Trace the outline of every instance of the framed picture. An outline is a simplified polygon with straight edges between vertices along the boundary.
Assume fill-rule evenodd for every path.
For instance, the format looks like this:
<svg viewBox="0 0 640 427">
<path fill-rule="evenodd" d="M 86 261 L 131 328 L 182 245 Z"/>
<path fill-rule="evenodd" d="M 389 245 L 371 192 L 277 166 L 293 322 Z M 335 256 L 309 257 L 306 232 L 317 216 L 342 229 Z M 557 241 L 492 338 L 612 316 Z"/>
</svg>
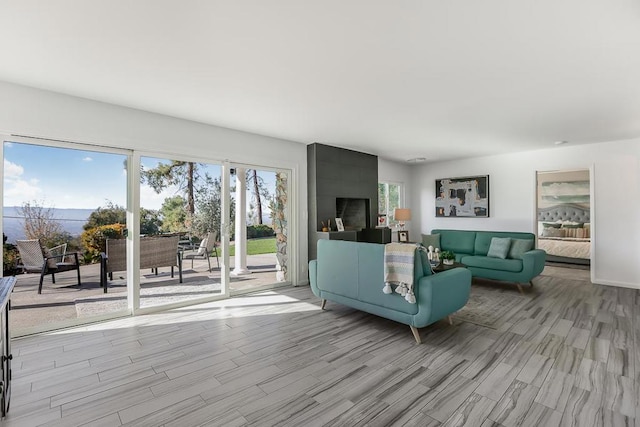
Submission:
<svg viewBox="0 0 640 427">
<path fill-rule="evenodd" d="M 377 227 L 386 227 L 387 225 L 387 215 L 385 214 L 379 214 L 377 218 L 378 218 L 377 223 Z"/>
<path fill-rule="evenodd" d="M 398 231 L 398 241 L 401 242 L 409 242 L 409 240 L 408 231 L 404 230 L 406 231 Z"/>
<path fill-rule="evenodd" d="M 489 217 L 489 175 L 467 177 L 439 179 L 435 182 L 436 187 L 435 191 L 436 195 L 435 205 L 436 209 L 436 217 Z"/>
<path fill-rule="evenodd" d="M 337 231 L 345 231 L 344 226 L 341 218 L 335 218 L 336 225 L 337 229 Z"/>
</svg>

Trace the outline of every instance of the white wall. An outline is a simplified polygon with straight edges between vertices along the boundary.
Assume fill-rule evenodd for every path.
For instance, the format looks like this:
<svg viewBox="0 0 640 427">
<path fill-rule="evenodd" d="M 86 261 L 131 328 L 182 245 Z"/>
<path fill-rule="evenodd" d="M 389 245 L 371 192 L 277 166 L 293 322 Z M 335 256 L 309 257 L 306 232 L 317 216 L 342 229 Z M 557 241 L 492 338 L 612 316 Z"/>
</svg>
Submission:
<svg viewBox="0 0 640 427">
<path fill-rule="evenodd" d="M 585 145 L 556 147 L 544 150 L 467 159 L 423 165 L 412 170 L 414 220 L 411 225 L 411 233 L 426 233 L 435 228 L 536 232 L 535 193 L 536 171 L 543 171 L 586 168 L 592 170 L 593 203 L 592 234 L 592 279 L 593 283 L 640 288 L 640 162 L 640 138 L 631 140 Z M 490 175 L 490 218 L 435 218 L 435 180 L 440 178 L 482 175 Z"/>
<path fill-rule="evenodd" d="M 411 208 L 412 186 L 411 165 L 380 158 L 378 158 L 378 182 L 387 182 L 399 184 L 403 184 L 405 189 L 404 197 L 405 199 L 404 207 Z"/>
<path fill-rule="evenodd" d="M 378 182 L 386 182 L 404 185 L 404 202 L 402 207 L 410 208 L 412 211 L 412 221 L 407 223 L 407 228 L 410 229 L 412 223 L 418 222 L 419 217 L 412 209 L 412 202 L 413 190 L 411 172 L 411 165 L 380 158 L 378 158 Z M 397 233 L 392 228 L 392 240 L 397 241 Z M 419 234 L 411 234 L 411 231 L 409 235 L 411 240 L 416 240 L 414 236 L 419 236 Z"/>
<path fill-rule="evenodd" d="M 229 161 L 270 167 L 292 169 L 295 196 L 293 210 L 297 226 L 295 238 L 298 263 L 298 282 L 305 282 L 307 275 L 307 198 L 306 145 L 289 141 L 212 126 L 147 112 L 7 83 L 0 81 L 0 133 L 62 140 L 95 145 L 155 152 L 159 154 L 203 157 L 209 160 Z"/>
</svg>

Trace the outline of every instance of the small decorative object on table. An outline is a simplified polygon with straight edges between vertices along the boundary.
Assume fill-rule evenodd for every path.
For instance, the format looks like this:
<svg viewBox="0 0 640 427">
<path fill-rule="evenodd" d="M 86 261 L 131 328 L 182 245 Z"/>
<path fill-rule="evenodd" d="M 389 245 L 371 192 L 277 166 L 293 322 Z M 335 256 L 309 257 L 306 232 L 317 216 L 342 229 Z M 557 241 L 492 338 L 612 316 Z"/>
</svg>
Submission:
<svg viewBox="0 0 640 427">
<path fill-rule="evenodd" d="M 387 227 L 387 215 L 385 214 L 379 214 L 377 218 L 378 218 L 377 228 L 378 227 Z"/>
<path fill-rule="evenodd" d="M 455 255 L 453 252 L 444 250 L 440 254 L 440 258 L 445 265 L 452 265 L 455 261 Z"/>
<path fill-rule="evenodd" d="M 342 218 L 335 218 L 336 225 L 337 229 L 337 231 L 345 231 L 343 223 Z"/>
<path fill-rule="evenodd" d="M 404 230 L 400 230 L 402 231 L 398 231 L 398 241 L 401 242 L 405 243 L 409 242 L 408 231 Z"/>
</svg>

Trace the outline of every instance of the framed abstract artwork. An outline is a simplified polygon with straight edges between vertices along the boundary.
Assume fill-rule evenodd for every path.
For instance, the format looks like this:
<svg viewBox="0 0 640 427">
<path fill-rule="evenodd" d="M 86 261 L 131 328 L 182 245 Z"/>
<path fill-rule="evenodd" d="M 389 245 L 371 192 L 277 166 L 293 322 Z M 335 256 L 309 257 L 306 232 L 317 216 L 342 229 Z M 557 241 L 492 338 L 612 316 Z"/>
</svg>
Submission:
<svg viewBox="0 0 640 427">
<path fill-rule="evenodd" d="M 489 217 L 489 175 L 467 177 L 436 179 L 436 197 L 435 204 L 436 212 L 436 217 Z"/>
</svg>

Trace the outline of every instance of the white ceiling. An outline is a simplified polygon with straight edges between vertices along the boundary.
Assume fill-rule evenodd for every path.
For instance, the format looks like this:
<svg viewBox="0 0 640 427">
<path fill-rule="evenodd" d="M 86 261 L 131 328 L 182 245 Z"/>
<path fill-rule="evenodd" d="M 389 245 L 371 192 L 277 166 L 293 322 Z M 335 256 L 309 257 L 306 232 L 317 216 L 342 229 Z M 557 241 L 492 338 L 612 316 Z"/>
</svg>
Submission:
<svg viewBox="0 0 640 427">
<path fill-rule="evenodd" d="M 636 0 L 394 0 L 250 0 L 244 1 L 170 0 L 0 0 L 0 80 L 32 86 L 212 124 L 307 143 L 318 142 L 361 150 L 399 161 L 425 156 L 429 161 L 551 147 L 557 139 L 579 144 L 640 137 L 640 3 Z"/>
</svg>

